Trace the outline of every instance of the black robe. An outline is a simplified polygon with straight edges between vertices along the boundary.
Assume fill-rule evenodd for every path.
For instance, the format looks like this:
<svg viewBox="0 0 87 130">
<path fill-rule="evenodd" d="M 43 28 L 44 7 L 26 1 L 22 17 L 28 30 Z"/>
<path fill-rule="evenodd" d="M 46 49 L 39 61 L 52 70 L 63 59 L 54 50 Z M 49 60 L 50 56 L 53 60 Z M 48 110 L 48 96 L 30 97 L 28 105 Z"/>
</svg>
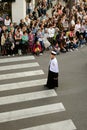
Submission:
<svg viewBox="0 0 87 130">
<path fill-rule="evenodd" d="M 58 87 L 58 73 L 53 72 L 49 70 L 48 75 L 47 83 L 47 87 L 50 89 L 57 87 Z"/>
</svg>

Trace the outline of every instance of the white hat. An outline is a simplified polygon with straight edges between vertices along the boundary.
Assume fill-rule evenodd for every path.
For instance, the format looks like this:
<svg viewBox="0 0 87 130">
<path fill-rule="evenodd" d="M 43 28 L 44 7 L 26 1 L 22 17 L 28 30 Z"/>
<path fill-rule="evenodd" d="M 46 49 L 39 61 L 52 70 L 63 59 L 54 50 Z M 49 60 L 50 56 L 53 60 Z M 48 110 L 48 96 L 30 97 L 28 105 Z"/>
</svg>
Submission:
<svg viewBox="0 0 87 130">
<path fill-rule="evenodd" d="M 51 51 L 51 54 L 56 55 L 56 52 L 55 51 Z"/>
</svg>

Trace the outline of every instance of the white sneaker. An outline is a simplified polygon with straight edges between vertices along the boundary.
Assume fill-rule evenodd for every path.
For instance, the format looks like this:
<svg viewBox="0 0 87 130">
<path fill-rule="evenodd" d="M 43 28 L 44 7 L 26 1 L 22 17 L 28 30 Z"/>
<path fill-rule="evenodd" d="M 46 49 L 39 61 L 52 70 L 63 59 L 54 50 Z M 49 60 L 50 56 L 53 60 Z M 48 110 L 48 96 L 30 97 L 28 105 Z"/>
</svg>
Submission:
<svg viewBox="0 0 87 130">
<path fill-rule="evenodd" d="M 10 57 L 10 55 L 7 56 Z"/>
<path fill-rule="evenodd" d="M 41 52 L 39 55 L 43 55 Z"/>
<path fill-rule="evenodd" d="M 81 49 L 83 46 L 85 45 L 81 45 Z"/>
<path fill-rule="evenodd" d="M 75 50 L 78 51 L 77 47 Z"/>
<path fill-rule="evenodd" d="M 15 54 L 11 55 L 14 56 L 15 56 Z"/>
<path fill-rule="evenodd" d="M 70 48 L 70 52 L 73 52 L 72 48 L 71 50 Z"/>
</svg>

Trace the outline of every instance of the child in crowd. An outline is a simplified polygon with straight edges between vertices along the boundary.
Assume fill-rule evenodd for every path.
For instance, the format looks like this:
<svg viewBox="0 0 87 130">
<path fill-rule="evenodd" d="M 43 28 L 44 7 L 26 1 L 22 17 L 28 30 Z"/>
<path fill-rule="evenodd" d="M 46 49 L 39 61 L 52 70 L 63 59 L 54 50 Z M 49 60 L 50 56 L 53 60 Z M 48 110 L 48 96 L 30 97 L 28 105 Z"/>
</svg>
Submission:
<svg viewBox="0 0 87 130">
<path fill-rule="evenodd" d="M 34 44 L 33 49 L 33 53 L 37 55 L 38 56 L 39 56 L 42 50 L 41 46 L 39 41 L 38 41 Z"/>
<path fill-rule="evenodd" d="M 60 53 L 60 48 L 58 44 L 58 41 L 54 47 L 54 49 L 57 55 Z"/>
<path fill-rule="evenodd" d="M 68 37 L 66 40 L 67 50 L 69 51 L 73 51 L 75 50 L 73 49 L 78 50 L 78 39 L 77 41 L 76 37 L 69 39 Z"/>
<path fill-rule="evenodd" d="M 12 51 L 14 47 L 13 46 L 13 40 L 11 34 L 9 33 L 5 41 L 5 45 L 6 53 L 9 57 L 11 55 L 13 51 Z"/>
<path fill-rule="evenodd" d="M 29 44 L 28 49 L 31 54 L 32 52 L 32 50 L 34 42 L 34 38 L 35 38 L 33 33 L 31 32 L 33 31 L 30 31 L 28 36 L 29 42 Z"/>
<path fill-rule="evenodd" d="M 10 51 L 9 55 L 13 55 L 14 57 L 15 51 L 15 44 L 13 36 L 10 31 L 8 35 L 8 41 L 10 45 L 11 43 L 11 48 L 9 49 Z"/>
<path fill-rule="evenodd" d="M 82 46 L 86 44 L 86 41 L 84 37 L 82 36 L 84 35 L 80 35 L 79 41 L 77 42 L 79 42 L 79 46 L 84 47 Z"/>
<path fill-rule="evenodd" d="M 22 52 L 23 54 L 27 54 L 28 48 L 28 43 L 29 39 L 28 41 L 28 35 L 27 31 L 24 31 L 21 39 L 21 46 Z"/>
<path fill-rule="evenodd" d="M 73 39 L 73 46 L 75 50 L 78 50 L 78 40 L 75 36 Z"/>
</svg>

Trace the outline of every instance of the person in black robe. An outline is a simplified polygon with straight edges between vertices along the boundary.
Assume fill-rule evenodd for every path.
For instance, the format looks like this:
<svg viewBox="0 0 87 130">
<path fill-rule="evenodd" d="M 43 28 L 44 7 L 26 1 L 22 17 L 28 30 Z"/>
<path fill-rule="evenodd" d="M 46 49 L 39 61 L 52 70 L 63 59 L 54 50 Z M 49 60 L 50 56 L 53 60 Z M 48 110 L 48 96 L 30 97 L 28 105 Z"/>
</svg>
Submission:
<svg viewBox="0 0 87 130">
<path fill-rule="evenodd" d="M 58 87 L 58 79 L 59 71 L 58 62 L 55 56 L 56 56 L 56 52 L 54 51 L 51 52 L 51 57 L 49 67 L 48 73 L 47 84 L 44 86 L 50 89 L 52 89 L 56 87 Z"/>
</svg>

